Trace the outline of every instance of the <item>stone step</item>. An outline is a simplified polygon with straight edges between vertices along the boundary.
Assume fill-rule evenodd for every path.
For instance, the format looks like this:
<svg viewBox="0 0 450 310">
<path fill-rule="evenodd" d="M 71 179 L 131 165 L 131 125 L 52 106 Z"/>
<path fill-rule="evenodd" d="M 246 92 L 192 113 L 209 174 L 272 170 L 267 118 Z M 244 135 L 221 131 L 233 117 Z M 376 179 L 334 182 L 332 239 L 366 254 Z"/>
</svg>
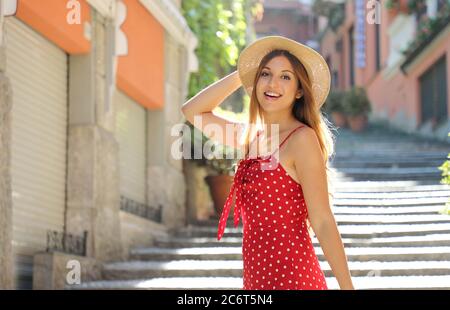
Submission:
<svg viewBox="0 0 450 310">
<path fill-rule="evenodd" d="M 439 183 L 442 177 L 439 173 L 427 174 L 413 174 L 409 175 L 389 174 L 375 174 L 371 175 L 365 174 L 346 174 L 338 172 L 333 175 L 332 181 L 336 183 L 337 182 L 346 182 L 369 181 L 385 181 L 383 182 L 392 181 L 400 181 L 406 179 L 420 183 L 435 183 L 433 184 Z"/>
<path fill-rule="evenodd" d="M 339 231 L 343 239 L 344 238 L 366 238 L 383 237 L 406 236 L 416 236 L 441 233 L 450 233 L 450 225 L 446 224 L 437 224 L 433 223 L 431 224 L 384 224 L 362 225 L 339 225 Z M 178 236 L 201 237 L 213 237 L 217 236 L 217 227 L 209 227 L 189 226 L 191 227 L 184 228 L 177 232 Z M 226 228 L 225 232 L 225 236 L 230 237 L 238 237 L 242 236 L 242 227 L 231 228 Z"/>
<path fill-rule="evenodd" d="M 343 174 L 350 175 L 393 175 L 404 176 L 405 178 L 410 175 L 435 175 L 435 174 L 439 175 L 442 173 L 437 167 L 433 166 L 434 167 L 417 167 L 399 168 L 401 167 L 395 168 L 396 167 L 390 168 L 366 168 L 368 167 L 361 168 L 353 167 L 345 168 L 341 168 L 337 170 L 339 172 Z"/>
<path fill-rule="evenodd" d="M 448 190 L 450 186 L 433 181 L 424 183 L 415 181 L 407 181 L 403 180 L 401 181 L 363 181 L 341 182 L 336 182 L 333 186 L 336 193 L 340 193 L 347 192 L 351 193 L 362 192 L 368 193 L 387 192 L 408 192 L 425 191 L 444 190 Z"/>
<path fill-rule="evenodd" d="M 431 197 L 429 198 L 411 198 L 389 199 L 378 199 L 366 198 L 368 199 L 351 198 L 333 199 L 333 205 L 337 207 L 338 206 L 393 206 L 404 206 L 439 205 L 443 206 L 449 201 L 449 197 Z"/>
<path fill-rule="evenodd" d="M 404 276 L 380 277 L 376 276 L 356 277 L 352 278 L 355 288 L 360 289 L 391 289 L 396 290 L 400 289 L 404 290 L 408 289 L 419 290 L 423 289 L 432 290 L 450 289 L 450 275 L 438 275 L 436 276 Z M 328 287 L 331 289 L 338 289 L 339 287 L 335 277 L 326 279 Z"/>
<path fill-rule="evenodd" d="M 373 260 L 382 261 L 386 261 L 399 260 L 404 261 L 425 260 L 429 261 L 434 260 L 450 260 L 450 247 L 382 247 L 374 248 L 370 247 L 347 248 L 346 253 L 349 261 L 369 261 Z M 151 260 L 221 260 L 242 260 L 242 247 L 221 247 L 216 247 L 179 248 L 147 248 L 135 249 L 130 252 L 130 260 L 142 260 L 146 261 Z M 316 254 L 320 260 L 325 260 L 321 247 L 315 247 Z"/>
<path fill-rule="evenodd" d="M 367 157 L 357 156 L 343 156 L 339 154 L 335 154 L 337 155 L 328 162 L 332 165 L 346 164 L 349 163 L 354 165 L 365 164 L 392 164 L 396 165 L 407 164 L 414 164 L 435 163 L 440 166 L 446 159 L 446 154 L 439 154 L 433 155 L 426 157 L 422 157 L 419 155 L 403 155 L 399 156 L 398 154 L 387 155 L 383 157 L 376 154 L 374 155 L 368 155 Z"/>
<path fill-rule="evenodd" d="M 443 208 L 444 204 L 435 204 L 437 205 L 425 206 L 400 206 L 395 207 L 381 206 L 332 206 L 332 211 L 335 216 L 342 215 L 365 215 L 369 216 L 384 215 L 438 215 L 440 210 Z M 232 215 L 229 216 L 231 219 Z"/>
<path fill-rule="evenodd" d="M 136 280 L 96 281 L 88 282 L 77 285 L 66 285 L 66 289 L 89 290 L 115 290 L 119 289 L 128 290 L 141 290 L 145 289 L 150 290 L 170 290 L 168 289 L 179 290 L 240 290 L 243 286 L 241 277 L 167 277 L 165 278 L 157 278 Z"/>
<path fill-rule="evenodd" d="M 172 261 L 137 261 L 113 263 L 105 265 L 102 273 L 105 280 L 122 280 L 148 278 L 167 277 L 207 277 L 211 276 L 216 277 L 228 277 L 226 276 L 242 277 L 243 262 L 240 260 L 174 260 Z"/>
<path fill-rule="evenodd" d="M 332 210 L 336 217 L 347 215 L 362 216 L 391 216 L 402 216 L 400 215 L 409 216 L 419 215 L 438 216 L 444 216 L 439 212 L 445 204 L 443 203 L 440 203 L 432 205 L 408 206 L 410 205 L 402 206 L 397 206 L 393 207 L 389 206 L 347 206 L 349 205 L 342 206 L 334 204 Z M 191 225 L 198 226 L 208 226 L 212 227 L 217 225 L 219 221 L 219 217 L 218 214 L 208 220 L 195 221 L 189 224 Z M 233 220 L 231 215 L 230 215 L 227 222 L 227 227 L 233 227 Z"/>
<path fill-rule="evenodd" d="M 421 191 L 409 191 L 387 192 L 335 192 L 334 195 L 335 199 L 402 199 L 425 198 L 443 198 L 450 199 L 450 185 L 447 190 Z"/>
<path fill-rule="evenodd" d="M 405 149 L 393 149 L 389 150 L 383 149 L 379 150 L 373 149 L 369 150 L 369 148 L 363 149 L 359 148 L 359 149 L 355 151 L 351 150 L 352 151 L 339 150 L 336 147 L 336 154 L 332 162 L 344 161 L 349 160 L 355 160 L 357 159 L 362 161 L 367 160 L 373 160 L 377 159 L 382 160 L 400 160 L 401 158 L 410 159 L 415 159 L 423 161 L 434 160 L 446 160 L 449 151 L 444 149 L 437 151 L 428 152 L 420 151 L 415 151 L 409 150 L 405 153 Z"/>
<path fill-rule="evenodd" d="M 398 224 L 402 223 L 407 224 L 414 224 L 437 223 L 450 223 L 450 216 L 446 215 L 439 214 L 403 215 L 371 215 L 371 216 L 355 214 L 347 215 L 349 214 L 335 214 L 335 219 L 339 225 L 356 225 L 363 224 L 367 225 L 372 224 Z M 219 220 L 212 220 L 204 221 L 204 223 L 197 223 L 198 226 L 203 227 L 217 227 Z M 234 225 L 232 221 L 227 221 L 227 227 L 233 227 Z M 338 211 L 339 209 L 335 207 L 334 211 Z"/>
<path fill-rule="evenodd" d="M 412 158 L 380 159 L 375 158 L 371 160 L 367 159 L 352 159 L 336 161 L 330 163 L 330 167 L 339 170 L 342 168 L 385 168 L 390 169 L 403 168 L 426 167 L 437 167 L 441 166 L 445 159 L 442 159 L 425 161 L 422 159 L 417 158 L 410 159 Z"/>
<path fill-rule="evenodd" d="M 331 180 L 334 184 L 353 182 L 351 183 L 358 182 L 379 182 L 383 183 L 388 182 L 398 182 L 403 180 L 404 179 L 399 179 L 394 176 L 395 177 L 389 178 L 378 178 L 360 177 L 343 176 L 336 178 L 337 177 L 331 178 Z M 417 184 L 424 185 L 428 185 L 440 183 L 441 177 L 437 178 L 437 177 L 428 178 L 424 179 L 419 177 L 420 178 L 411 178 L 410 181 L 414 182 Z"/>
<path fill-rule="evenodd" d="M 427 215 L 437 215 L 442 208 L 444 204 L 436 204 L 438 205 L 424 206 L 416 206 L 412 207 L 408 206 L 392 207 L 370 206 L 364 206 L 360 207 L 350 206 L 351 207 L 343 206 L 333 206 L 332 208 L 334 215 L 365 215 L 369 216 L 376 215 L 421 215 L 419 214 Z"/>
<path fill-rule="evenodd" d="M 178 277 L 182 276 L 189 277 L 242 277 L 243 271 L 243 262 L 240 260 L 178 260 L 174 261 L 138 261 L 114 263 L 108 264 L 104 267 L 103 274 L 105 280 L 122 280 L 165 277 Z M 348 262 L 352 277 L 369 276 L 415 276 L 438 275 L 450 275 L 450 261 L 396 261 L 384 262 L 371 261 L 367 262 Z M 334 276 L 328 263 L 321 261 L 320 265 L 326 277 Z"/>
<path fill-rule="evenodd" d="M 444 205 L 433 205 L 431 206 L 421 206 L 411 207 L 407 206 L 393 207 L 382 207 L 378 206 L 372 207 L 353 207 L 355 206 L 347 207 L 332 207 L 333 212 L 336 216 L 341 214 L 356 215 L 364 215 L 368 216 L 377 215 L 417 215 L 421 214 L 426 215 L 437 215 L 443 206 Z"/>
<path fill-rule="evenodd" d="M 373 215 L 369 217 L 365 215 L 343 215 L 339 214 L 335 216 L 338 225 L 359 225 L 382 224 L 421 224 L 434 223 L 438 224 L 443 223 L 450 223 L 450 216 L 438 214 L 438 215 L 429 214 L 423 215 Z"/>
<path fill-rule="evenodd" d="M 171 289 L 192 289 L 205 290 L 209 289 L 214 290 L 239 290 L 243 288 L 242 277 L 169 277 L 167 278 L 159 278 L 136 280 L 110 281 L 98 281 L 83 283 L 79 285 L 66 286 L 70 289 L 148 289 L 152 290 Z M 417 276 L 381 277 L 372 276 L 364 277 L 353 277 L 353 282 L 356 289 L 450 289 L 450 276 L 446 275 L 442 276 Z M 338 289 L 339 287 L 335 278 L 326 278 L 327 284 L 329 289 Z"/>
<path fill-rule="evenodd" d="M 417 236 L 412 236 L 394 237 L 358 239 L 344 238 L 342 240 L 346 248 L 351 247 L 364 247 L 368 246 L 379 247 L 415 247 L 426 246 L 430 247 L 437 246 L 450 246 L 450 234 L 429 234 L 431 235 Z M 222 247 L 237 247 L 242 245 L 242 238 L 238 237 L 225 237 L 218 241 L 217 238 L 211 237 L 199 237 L 195 238 L 181 237 L 172 237 L 168 239 L 155 239 L 155 247 L 167 247 L 171 248 L 192 247 L 213 247 L 218 246 L 219 242 Z M 314 237 L 312 239 L 314 246 L 319 246 L 318 240 Z"/>
</svg>

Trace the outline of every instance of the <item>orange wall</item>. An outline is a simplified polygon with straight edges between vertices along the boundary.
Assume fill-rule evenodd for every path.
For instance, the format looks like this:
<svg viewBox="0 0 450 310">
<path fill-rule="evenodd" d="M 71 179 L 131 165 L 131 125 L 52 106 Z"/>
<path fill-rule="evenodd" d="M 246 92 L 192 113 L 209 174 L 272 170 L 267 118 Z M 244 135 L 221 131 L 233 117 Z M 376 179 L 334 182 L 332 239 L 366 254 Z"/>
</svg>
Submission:
<svg viewBox="0 0 450 310">
<path fill-rule="evenodd" d="M 418 86 L 412 79 L 408 78 L 400 73 L 394 75 L 391 79 L 386 79 L 382 74 L 378 74 L 372 82 L 367 88 L 368 95 L 370 99 L 373 109 L 376 114 L 384 114 L 391 119 L 395 118 L 396 115 L 401 112 L 407 117 L 412 120 L 417 121 L 416 112 L 417 114 L 418 92 Z"/>
<path fill-rule="evenodd" d="M 117 82 L 117 87 L 133 99 L 145 107 L 151 109 L 161 109 L 164 105 L 164 29 L 150 13 L 136 0 L 124 0 L 123 2 L 127 8 L 127 16 L 125 21 L 121 28 L 128 40 L 128 55 L 119 57 L 118 63 Z"/>
<path fill-rule="evenodd" d="M 67 0 L 18 0 L 18 4 L 16 16 L 31 27 L 65 51 L 70 54 L 80 54 L 89 53 L 90 49 L 90 42 L 84 36 L 84 23 L 90 21 L 90 8 L 85 0 L 78 0 L 81 5 L 81 24 L 71 24 L 67 23 L 67 16 L 70 10 L 66 8 Z"/>
<path fill-rule="evenodd" d="M 439 45 L 434 47 L 433 51 L 426 56 L 418 65 L 414 66 L 412 70 L 406 74 L 400 71 L 396 73 L 389 81 L 382 72 L 375 72 L 372 66 L 367 67 L 366 78 L 363 84 L 367 86 L 369 97 L 376 111 L 388 111 L 389 118 L 393 119 L 397 113 L 401 111 L 410 118 L 417 124 L 421 123 L 421 117 L 420 85 L 419 80 L 420 76 L 445 54 L 447 54 L 447 89 L 450 89 L 450 77 L 448 74 L 450 71 L 450 60 L 448 56 L 450 53 L 450 34 Z M 386 65 L 389 52 L 389 37 L 387 31 L 389 26 L 392 22 L 398 12 L 392 12 L 383 7 L 382 13 L 381 32 L 381 43 L 382 59 L 381 57 L 382 70 Z M 367 59 L 375 59 L 375 48 L 367 48 Z M 366 34 L 370 41 L 374 41 L 375 32 Z M 450 114 L 450 96 L 448 96 L 448 110 Z"/>
<path fill-rule="evenodd" d="M 381 73 L 376 78 L 372 84 L 368 85 L 368 91 L 370 99 L 377 110 L 382 110 L 389 106 L 389 117 L 393 118 L 398 111 L 402 110 L 406 112 L 408 116 L 415 119 L 418 125 L 421 121 L 421 116 L 420 87 L 419 78 L 437 61 L 443 56 L 447 54 L 447 90 L 450 90 L 450 33 L 443 39 L 439 45 L 434 48 L 432 52 L 428 53 L 426 57 L 422 59 L 420 63 L 412 67 L 410 72 L 405 74 L 398 72 L 392 80 L 386 80 Z M 447 100 L 449 115 L 450 118 L 450 96 L 448 93 Z"/>
</svg>

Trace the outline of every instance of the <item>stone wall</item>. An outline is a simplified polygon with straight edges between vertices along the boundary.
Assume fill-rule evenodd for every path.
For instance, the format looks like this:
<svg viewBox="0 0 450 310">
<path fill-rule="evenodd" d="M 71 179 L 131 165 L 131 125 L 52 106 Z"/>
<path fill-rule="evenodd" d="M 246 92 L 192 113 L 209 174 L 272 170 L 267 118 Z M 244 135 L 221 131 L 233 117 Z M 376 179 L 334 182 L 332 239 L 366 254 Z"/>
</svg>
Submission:
<svg viewBox="0 0 450 310">
<path fill-rule="evenodd" d="M 12 288 L 13 284 L 12 271 L 12 208 L 10 161 L 11 123 L 11 114 L 12 102 L 11 93 L 12 91 L 9 79 L 4 75 L 3 71 L 0 71 L 0 289 L 7 289 Z"/>
<path fill-rule="evenodd" d="M 84 55 L 69 55 L 69 113 L 67 175 L 67 199 L 65 225 L 66 233 L 80 236 L 87 230 L 87 256 L 83 258 L 59 253 L 39 253 L 35 256 L 34 289 L 54 289 L 63 288 L 67 269 L 65 264 L 72 258 L 79 260 L 85 268 L 83 281 L 100 278 L 99 264 L 108 261 L 119 261 L 128 257 L 129 249 L 138 246 L 152 246 L 155 236 L 164 236 L 167 232 L 186 225 L 186 182 L 183 172 L 183 161 L 172 157 L 171 146 L 176 137 L 170 137 L 173 126 L 184 121 L 180 109 L 186 95 L 188 77 L 187 64 L 187 50 L 167 33 L 165 45 L 166 64 L 165 81 L 165 105 L 163 110 L 147 111 L 148 127 L 147 197 L 149 206 L 163 205 L 162 223 L 157 223 L 120 211 L 119 160 L 119 146 L 115 136 L 115 109 L 111 95 L 115 88 L 115 71 L 117 67 L 117 58 L 114 53 L 115 21 L 91 9 L 91 53 Z M 12 201 L 10 168 L 11 120 L 12 95 L 10 82 L 4 74 L 6 61 L 5 51 L 0 42 L 0 263 L 0 288 L 13 288 L 12 227 Z M 0 17 L 0 33 L 2 30 L 2 21 Z"/>
<path fill-rule="evenodd" d="M 197 221 L 206 220 L 215 215 L 212 199 L 209 190 L 209 188 L 204 179 L 207 175 L 206 168 L 197 166 L 193 161 L 185 160 L 184 165 L 184 171 L 187 187 L 187 215 L 189 223 L 194 223 Z"/>
<path fill-rule="evenodd" d="M 68 186 L 68 197 L 66 221 L 66 231 L 80 236 L 84 231 L 88 231 L 87 255 L 103 261 L 121 260 L 123 251 L 121 246 L 120 225 L 119 213 L 120 207 L 119 174 L 119 147 L 114 135 L 114 111 L 111 96 L 108 96 L 109 87 L 106 72 L 106 67 L 115 65 L 108 62 L 107 54 L 114 52 L 106 48 L 111 45 L 106 34 L 108 27 L 112 27 L 111 23 L 103 18 L 100 14 L 93 12 L 92 16 L 93 24 L 92 52 L 86 56 L 71 56 L 70 95 L 70 111 L 75 117 L 69 117 Z M 83 81 L 92 81 L 94 86 L 86 89 Z"/>
<path fill-rule="evenodd" d="M 129 213 L 121 211 L 120 214 L 120 223 L 122 242 L 124 253 L 123 255 L 124 259 L 129 259 L 130 249 L 153 246 L 156 238 L 167 238 L 168 234 L 165 226 L 161 224 L 139 217 Z"/>
<path fill-rule="evenodd" d="M 11 141 L 11 120 L 12 98 L 12 88 L 9 78 L 4 74 L 6 67 L 6 54 L 4 45 L 2 41 L 4 28 L 3 25 L 3 18 L 0 16 L 0 289 L 11 289 L 13 286 L 13 281 L 12 244 L 12 208 L 11 175 L 10 169 L 11 155 L 10 149 Z M 2 4 L 2 0 L 0 0 L 0 7 Z M 0 9 L 0 15 L 2 14 Z"/>
<path fill-rule="evenodd" d="M 171 36 L 166 33 L 165 40 L 165 53 L 166 57 L 165 70 L 165 106 L 163 116 L 165 121 L 163 126 L 161 146 L 164 156 L 160 168 L 164 169 L 163 182 L 157 184 L 153 184 L 153 190 L 161 190 L 165 201 L 162 217 L 162 221 L 169 229 L 173 230 L 181 227 L 186 224 L 186 187 L 183 173 L 182 160 L 174 158 L 174 154 L 172 154 L 172 144 L 178 137 L 171 136 L 173 127 L 183 122 L 181 110 L 181 106 L 184 102 L 185 86 L 184 82 L 186 73 L 185 69 L 187 56 L 184 51 L 176 41 Z M 152 170 L 158 170 L 154 166 Z"/>
<path fill-rule="evenodd" d="M 61 290 L 66 288 L 70 288 L 70 285 L 75 283 L 68 283 L 67 278 L 71 280 L 76 280 L 79 274 L 79 278 L 80 284 L 86 282 L 101 279 L 101 264 L 95 259 L 87 257 L 83 257 L 56 252 L 53 253 L 39 253 L 34 256 L 33 281 L 33 289 L 38 290 Z M 71 260 L 72 262 L 68 264 Z"/>
</svg>

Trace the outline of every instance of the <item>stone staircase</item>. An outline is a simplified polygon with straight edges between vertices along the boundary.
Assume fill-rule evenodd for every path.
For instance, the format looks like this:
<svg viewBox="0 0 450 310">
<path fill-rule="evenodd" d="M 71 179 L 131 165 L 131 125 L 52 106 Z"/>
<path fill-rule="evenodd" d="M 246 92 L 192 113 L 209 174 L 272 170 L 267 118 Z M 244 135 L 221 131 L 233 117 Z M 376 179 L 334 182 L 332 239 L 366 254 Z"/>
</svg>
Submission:
<svg viewBox="0 0 450 310">
<path fill-rule="evenodd" d="M 445 159 L 450 149 L 447 144 L 424 141 L 414 137 L 386 131 L 382 128 L 371 127 L 365 133 L 356 135 L 344 129 L 339 130 L 337 153 L 331 164 L 336 171 L 335 194 L 333 209 L 345 247 L 354 283 L 357 289 L 450 289 L 450 216 L 438 212 L 450 198 L 450 186 L 440 184 L 440 172 L 437 168 Z M 132 249 L 130 261 L 105 264 L 103 272 L 103 280 L 79 285 L 79 289 L 131 289 L 240 289 L 242 285 L 241 227 L 234 228 L 230 221 L 221 242 L 216 240 L 217 218 L 180 229 L 174 236 L 158 239 L 154 247 Z M 315 249 L 327 279 L 328 286 L 333 289 L 339 288 L 317 240 L 313 238 Z"/>
</svg>

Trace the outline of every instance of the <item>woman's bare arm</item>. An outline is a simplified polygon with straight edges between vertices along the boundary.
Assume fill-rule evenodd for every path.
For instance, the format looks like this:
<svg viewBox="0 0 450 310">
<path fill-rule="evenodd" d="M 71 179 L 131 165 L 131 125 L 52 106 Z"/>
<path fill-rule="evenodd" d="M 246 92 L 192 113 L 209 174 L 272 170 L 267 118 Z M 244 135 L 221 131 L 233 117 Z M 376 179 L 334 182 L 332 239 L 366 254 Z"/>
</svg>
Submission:
<svg viewBox="0 0 450 310">
<path fill-rule="evenodd" d="M 335 219 L 330 207 L 328 192 L 328 186 L 326 176 L 326 169 L 317 136 L 313 129 L 306 128 L 293 135 L 292 140 L 293 144 L 293 149 L 299 150 L 299 154 L 295 156 L 294 163 L 296 168 L 296 172 L 301 184 L 307 207 L 310 222 L 323 250 L 324 254 L 341 289 L 353 289 L 353 286 L 343 244 L 339 233 Z"/>
<path fill-rule="evenodd" d="M 225 99 L 239 88 L 242 84 L 237 71 L 234 72 L 207 87 L 193 97 L 182 106 L 182 111 L 187 120 L 197 128 L 202 131 L 205 135 L 215 141 L 235 148 L 239 148 L 238 144 L 240 135 L 243 130 L 243 123 L 241 123 L 215 115 L 213 110 L 222 103 Z M 210 125 L 217 125 L 220 132 L 215 129 Z M 230 131 L 227 133 L 227 129 Z"/>
</svg>

